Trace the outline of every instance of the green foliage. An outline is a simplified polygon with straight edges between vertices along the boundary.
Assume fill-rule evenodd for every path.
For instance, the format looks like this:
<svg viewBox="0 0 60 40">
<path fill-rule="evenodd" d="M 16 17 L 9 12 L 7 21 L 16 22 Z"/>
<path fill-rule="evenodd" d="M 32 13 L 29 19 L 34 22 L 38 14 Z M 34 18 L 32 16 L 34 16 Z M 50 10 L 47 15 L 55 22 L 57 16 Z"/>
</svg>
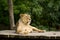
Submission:
<svg viewBox="0 0 60 40">
<path fill-rule="evenodd" d="M 14 3 L 13 8 L 14 8 L 13 11 L 14 9 L 14 14 L 15 22 L 17 22 L 19 18 L 19 14 L 22 13 L 29 13 L 31 16 L 32 20 L 31 25 L 34 26 L 35 26 L 40 29 L 40 28 L 43 29 L 49 30 L 48 27 L 51 27 L 51 31 L 54 27 L 54 31 L 56 26 L 54 26 L 60 24 L 60 20 L 59 22 L 60 18 L 60 0 L 13 0 L 13 5 Z M 0 5 L 0 23 L 5 23 L 3 24 L 9 25 L 9 18 L 8 9 L 8 5 L 7 0 L 1 0 L 0 3 L 1 7 Z M 41 26 L 42 25 L 44 26 Z"/>
<path fill-rule="evenodd" d="M 0 24 L 10 25 L 9 24 L 9 19 L 8 8 L 7 0 L 1 0 L 0 3 Z"/>
</svg>

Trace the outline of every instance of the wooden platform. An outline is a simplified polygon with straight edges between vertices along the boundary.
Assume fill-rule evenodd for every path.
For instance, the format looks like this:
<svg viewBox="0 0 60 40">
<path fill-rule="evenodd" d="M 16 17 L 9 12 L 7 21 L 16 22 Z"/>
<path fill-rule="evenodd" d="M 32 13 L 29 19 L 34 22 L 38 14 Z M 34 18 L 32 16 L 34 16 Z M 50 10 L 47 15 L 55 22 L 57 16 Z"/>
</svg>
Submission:
<svg viewBox="0 0 60 40">
<path fill-rule="evenodd" d="M 8 37 L 13 38 L 49 38 L 50 39 L 51 38 L 56 39 L 56 38 L 60 39 L 60 31 L 53 31 L 47 32 L 49 31 L 42 33 L 34 32 L 24 35 L 20 34 L 16 34 L 14 30 L 3 30 L 1 31 L 0 32 L 0 37 L 6 37 L 10 38 Z"/>
</svg>

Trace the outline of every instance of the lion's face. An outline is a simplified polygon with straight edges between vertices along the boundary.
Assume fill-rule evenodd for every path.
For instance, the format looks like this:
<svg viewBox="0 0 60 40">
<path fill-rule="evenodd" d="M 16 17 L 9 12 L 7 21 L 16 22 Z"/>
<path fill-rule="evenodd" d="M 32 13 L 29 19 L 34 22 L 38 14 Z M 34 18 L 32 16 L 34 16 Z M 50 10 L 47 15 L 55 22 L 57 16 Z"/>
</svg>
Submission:
<svg viewBox="0 0 60 40">
<path fill-rule="evenodd" d="M 31 20 L 31 19 L 30 15 L 26 14 L 20 14 L 21 19 L 23 23 L 27 25 L 28 24 L 30 24 Z"/>
</svg>

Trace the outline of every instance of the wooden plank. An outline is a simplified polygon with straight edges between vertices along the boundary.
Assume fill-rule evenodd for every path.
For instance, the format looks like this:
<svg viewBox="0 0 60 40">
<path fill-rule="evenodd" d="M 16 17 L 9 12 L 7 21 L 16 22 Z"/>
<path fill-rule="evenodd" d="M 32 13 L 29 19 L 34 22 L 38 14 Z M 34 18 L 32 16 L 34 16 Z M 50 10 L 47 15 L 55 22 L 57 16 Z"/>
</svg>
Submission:
<svg viewBox="0 0 60 40">
<path fill-rule="evenodd" d="M 14 30 L 2 30 L 1 32 L 0 30 L 0 35 L 10 35 L 21 36 L 41 36 L 52 37 L 58 37 L 56 36 L 60 37 L 60 31 L 53 31 L 47 32 L 49 31 L 42 33 L 34 32 L 27 34 L 24 35 L 20 34 L 16 34 Z"/>
<path fill-rule="evenodd" d="M 20 34 L 16 34 L 15 31 L 16 30 L 3 30 L 1 31 L 0 32 L 0 37 L 7 38 L 13 38 L 26 39 L 37 39 L 35 38 L 40 39 L 60 39 L 60 31 L 51 31 L 47 32 L 49 31 L 42 33 L 34 32 L 24 35 Z"/>
</svg>

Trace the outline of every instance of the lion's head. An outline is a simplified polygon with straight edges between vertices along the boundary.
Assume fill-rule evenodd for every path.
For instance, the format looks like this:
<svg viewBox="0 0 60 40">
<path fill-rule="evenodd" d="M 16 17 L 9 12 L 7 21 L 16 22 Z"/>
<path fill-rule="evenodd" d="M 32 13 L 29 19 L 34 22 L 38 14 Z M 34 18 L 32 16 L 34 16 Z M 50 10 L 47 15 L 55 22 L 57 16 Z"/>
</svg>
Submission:
<svg viewBox="0 0 60 40">
<path fill-rule="evenodd" d="M 31 20 L 31 18 L 29 14 L 20 14 L 20 18 L 21 20 L 25 25 L 30 24 Z"/>
</svg>

